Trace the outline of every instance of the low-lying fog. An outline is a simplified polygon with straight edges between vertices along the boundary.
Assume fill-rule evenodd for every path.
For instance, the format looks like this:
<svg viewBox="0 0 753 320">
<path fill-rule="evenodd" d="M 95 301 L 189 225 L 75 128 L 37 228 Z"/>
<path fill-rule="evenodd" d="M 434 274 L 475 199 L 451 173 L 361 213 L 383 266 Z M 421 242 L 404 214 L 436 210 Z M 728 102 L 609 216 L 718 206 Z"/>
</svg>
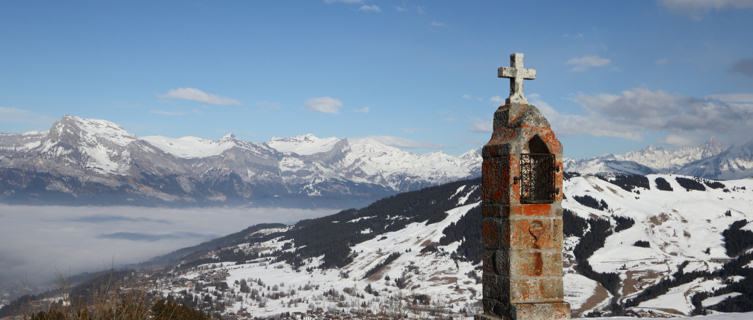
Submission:
<svg viewBox="0 0 753 320">
<path fill-rule="evenodd" d="M 197 244 L 207 240 L 239 231 L 253 224 L 275 222 L 291 224 L 299 220 L 327 215 L 336 212 L 332 209 L 322 210 L 267 208 L 206 208 L 184 209 L 129 207 L 76 207 L 54 206 L 12 206 L 0 204 L 0 291 L 21 285 L 40 285 L 53 280 L 59 275 L 67 276 L 86 271 L 106 270 L 113 266 L 140 262 L 155 256 L 167 253 L 180 248 Z"/>
</svg>

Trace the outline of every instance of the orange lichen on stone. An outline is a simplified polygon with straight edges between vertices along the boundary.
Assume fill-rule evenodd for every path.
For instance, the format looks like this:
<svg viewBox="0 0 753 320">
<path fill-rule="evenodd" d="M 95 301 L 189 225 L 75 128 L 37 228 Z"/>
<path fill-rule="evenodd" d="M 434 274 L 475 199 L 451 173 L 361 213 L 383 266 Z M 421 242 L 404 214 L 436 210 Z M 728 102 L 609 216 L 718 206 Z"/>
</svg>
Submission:
<svg viewBox="0 0 753 320">
<path fill-rule="evenodd" d="M 532 220 L 524 219 L 511 221 L 510 244 L 511 247 L 517 249 L 555 249 L 562 246 L 555 243 L 552 236 L 553 223 L 553 219 L 545 219 Z M 537 235 L 535 233 L 540 227 L 544 231 Z"/>
<path fill-rule="evenodd" d="M 528 216 L 540 216 L 549 215 L 551 210 L 551 204 L 527 204 L 522 206 L 523 208 L 523 215 Z"/>
</svg>

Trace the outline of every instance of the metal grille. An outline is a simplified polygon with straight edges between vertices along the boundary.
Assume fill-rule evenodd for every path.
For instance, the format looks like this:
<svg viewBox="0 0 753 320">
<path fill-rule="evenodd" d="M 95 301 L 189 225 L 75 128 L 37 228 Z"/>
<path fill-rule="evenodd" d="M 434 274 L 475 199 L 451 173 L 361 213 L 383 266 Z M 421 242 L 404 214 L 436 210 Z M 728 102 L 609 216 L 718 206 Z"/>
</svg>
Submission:
<svg viewBox="0 0 753 320">
<path fill-rule="evenodd" d="M 554 181 L 555 171 L 555 158 L 553 154 L 537 154 L 521 154 L 521 161 L 520 165 L 521 177 L 521 203 L 550 203 L 554 201 L 555 193 Z"/>
</svg>

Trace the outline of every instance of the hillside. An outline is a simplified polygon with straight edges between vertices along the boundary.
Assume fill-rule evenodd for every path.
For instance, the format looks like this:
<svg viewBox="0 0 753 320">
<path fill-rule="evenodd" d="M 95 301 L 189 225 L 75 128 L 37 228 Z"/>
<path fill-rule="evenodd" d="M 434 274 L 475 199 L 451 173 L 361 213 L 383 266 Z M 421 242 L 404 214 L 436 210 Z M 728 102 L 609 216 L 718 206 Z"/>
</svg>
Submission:
<svg viewBox="0 0 753 320">
<path fill-rule="evenodd" d="M 178 251 L 152 261 L 152 266 L 168 266 L 148 278 L 151 283 L 160 283 L 160 293 L 211 311 L 228 315 L 243 312 L 259 316 L 280 314 L 281 310 L 304 312 L 311 310 L 396 310 L 398 305 L 411 306 L 407 312 L 419 317 L 426 312 L 468 316 L 477 310 L 480 297 L 480 238 L 479 183 L 477 179 L 456 182 L 385 198 L 359 210 L 347 210 L 322 218 L 302 221 L 292 226 L 276 225 L 257 226 L 218 240 Z M 753 180 L 713 181 L 683 176 L 655 174 L 644 176 L 637 175 L 583 176 L 570 173 L 565 182 L 565 291 L 575 315 L 621 314 L 646 316 L 689 315 L 713 311 L 753 311 L 752 293 L 753 253 Z"/>
</svg>

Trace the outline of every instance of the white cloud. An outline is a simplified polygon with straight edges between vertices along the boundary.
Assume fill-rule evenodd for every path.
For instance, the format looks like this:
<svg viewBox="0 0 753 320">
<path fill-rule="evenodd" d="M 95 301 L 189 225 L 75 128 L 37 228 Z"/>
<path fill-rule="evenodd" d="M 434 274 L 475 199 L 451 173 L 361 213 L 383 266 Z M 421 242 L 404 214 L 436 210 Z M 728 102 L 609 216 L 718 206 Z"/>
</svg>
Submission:
<svg viewBox="0 0 753 320">
<path fill-rule="evenodd" d="M 180 116 L 185 114 L 185 112 L 169 111 L 157 109 L 154 109 L 149 111 L 150 113 L 158 115 L 173 116 Z"/>
<path fill-rule="evenodd" d="M 702 16 L 713 10 L 720 10 L 730 8 L 736 9 L 747 8 L 753 8 L 753 0 L 659 0 L 659 3 L 674 13 L 684 14 L 698 20 L 702 18 Z"/>
<path fill-rule="evenodd" d="M 634 132 L 632 127 L 627 126 L 617 123 L 607 122 L 602 118 L 595 115 L 579 115 L 561 114 L 544 101 L 538 100 L 532 100 L 531 103 L 537 107 L 547 118 L 555 132 L 559 134 L 572 135 L 586 135 L 608 137 L 614 137 L 631 140 L 640 140 L 640 136 Z"/>
<path fill-rule="evenodd" d="M 442 27 L 446 26 L 446 24 L 442 22 L 436 21 L 432 21 L 431 24 L 431 26 L 436 27 Z"/>
<path fill-rule="evenodd" d="M 358 9 L 359 11 L 370 12 L 378 13 L 382 11 L 381 10 L 380 7 L 374 4 L 375 5 L 363 5 Z"/>
<path fill-rule="evenodd" d="M 342 102 L 338 99 L 327 96 L 324 97 L 320 97 L 308 99 L 306 102 L 306 105 L 308 109 L 313 111 L 325 113 L 330 113 L 334 114 L 339 112 L 339 108 L 342 106 Z"/>
<path fill-rule="evenodd" d="M 193 101 L 216 105 L 239 105 L 242 103 L 235 99 L 220 96 L 213 94 L 207 93 L 201 90 L 194 88 L 178 88 L 170 90 L 165 94 L 158 97 L 162 98 L 179 99 Z"/>
<path fill-rule="evenodd" d="M 364 106 L 364 107 L 359 109 L 355 109 L 354 112 L 363 113 L 369 113 L 370 111 L 370 107 L 368 106 Z"/>
<path fill-rule="evenodd" d="M 72 207 L 62 206 L 15 206 L 0 204 L 0 276 L 0 283 L 26 285 L 54 284 L 55 274 L 75 274 L 86 271 L 100 271 L 142 261 L 184 247 L 222 235 L 237 231 L 240 226 L 262 223 L 281 222 L 287 223 L 334 214 L 336 210 L 275 208 L 162 208 L 109 206 L 104 214 L 101 207 L 91 206 Z M 142 241 L 112 239 L 106 235 L 130 232 L 150 236 L 157 239 L 146 244 Z M 199 230 L 194 238 L 185 238 L 189 230 Z M 34 234 L 44 234 L 44 237 L 29 237 Z"/>
<path fill-rule="evenodd" d="M 641 140 L 645 135 L 654 134 L 664 135 L 663 142 L 672 144 L 701 142 L 713 137 L 729 143 L 738 143 L 748 139 L 749 128 L 753 127 L 753 96 L 746 94 L 729 94 L 701 97 L 694 97 L 672 94 L 659 90 L 654 91 L 643 88 L 636 88 L 616 94 L 597 94 L 593 95 L 579 94 L 573 100 L 581 106 L 586 113 L 582 115 L 562 114 L 543 101 L 532 101 L 549 120 L 555 131 L 566 134 L 614 137 L 632 140 Z"/>
<path fill-rule="evenodd" d="M 403 12 L 407 10 L 405 7 L 401 6 L 395 6 L 395 10 L 398 12 Z"/>
<path fill-rule="evenodd" d="M 411 134 L 416 132 L 420 129 L 413 127 L 404 127 L 406 128 L 402 128 L 401 130 L 407 133 L 409 133 Z"/>
<path fill-rule="evenodd" d="M 729 103 L 742 103 L 753 104 L 753 94 L 749 93 L 728 93 L 726 94 L 715 94 L 707 96 L 707 97 Z"/>
<path fill-rule="evenodd" d="M 611 62 L 611 60 L 606 58 L 599 57 L 598 55 L 590 55 L 581 57 L 573 58 L 567 61 L 567 65 L 572 65 L 573 67 L 571 71 L 579 72 L 583 72 L 588 70 L 594 67 L 600 67 L 605 66 Z"/>
<path fill-rule="evenodd" d="M 684 146 L 696 144 L 698 142 L 693 139 L 687 136 L 675 134 L 669 134 L 658 141 L 661 143 L 676 146 Z"/>
<path fill-rule="evenodd" d="M 391 136 L 368 136 L 361 138 L 355 138 L 358 139 L 367 139 L 379 142 L 386 145 L 395 147 L 403 149 L 431 149 L 436 150 L 444 148 L 445 146 L 440 145 L 428 142 L 417 141 L 401 137 Z"/>
</svg>

